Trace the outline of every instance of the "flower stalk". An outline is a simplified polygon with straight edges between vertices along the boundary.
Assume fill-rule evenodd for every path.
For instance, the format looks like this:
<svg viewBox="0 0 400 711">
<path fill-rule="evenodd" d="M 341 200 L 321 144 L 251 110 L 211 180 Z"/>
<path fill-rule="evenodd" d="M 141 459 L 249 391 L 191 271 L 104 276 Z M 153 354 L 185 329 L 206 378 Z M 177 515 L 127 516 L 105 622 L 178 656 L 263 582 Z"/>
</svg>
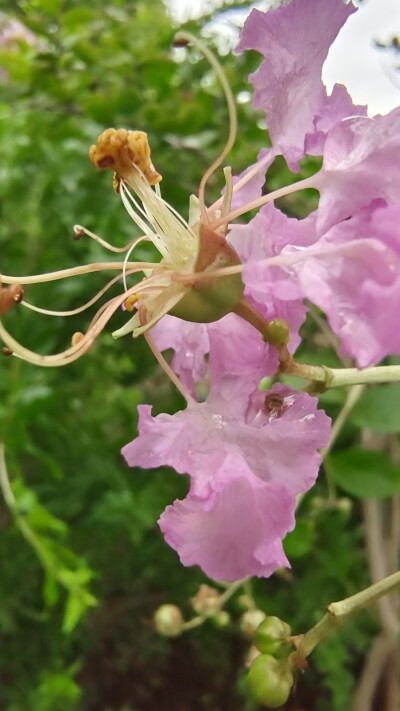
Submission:
<svg viewBox="0 0 400 711">
<path fill-rule="evenodd" d="M 317 645 L 330 635 L 332 631 L 336 630 L 340 625 L 359 612 L 372 605 L 384 596 L 389 594 L 400 587 L 400 571 L 399 571 L 355 594 L 338 602 L 334 602 L 328 605 L 326 615 L 313 627 L 303 635 L 297 636 L 291 639 L 298 650 L 294 653 L 295 659 L 308 657 Z"/>
</svg>

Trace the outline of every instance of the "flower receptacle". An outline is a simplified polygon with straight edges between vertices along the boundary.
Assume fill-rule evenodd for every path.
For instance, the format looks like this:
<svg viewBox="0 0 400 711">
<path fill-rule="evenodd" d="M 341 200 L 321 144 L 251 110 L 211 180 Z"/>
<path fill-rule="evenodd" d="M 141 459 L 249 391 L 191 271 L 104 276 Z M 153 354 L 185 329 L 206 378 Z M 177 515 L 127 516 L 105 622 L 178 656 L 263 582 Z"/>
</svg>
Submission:
<svg viewBox="0 0 400 711">
<path fill-rule="evenodd" d="M 221 276 L 215 276 L 211 274 L 209 278 L 204 275 L 203 279 L 194 281 L 190 290 L 176 306 L 169 312 L 173 315 L 184 320 L 202 323 L 208 323 L 216 321 L 234 310 L 244 291 L 244 285 L 240 274 Z M 221 236 L 205 225 L 200 225 L 200 237 L 199 250 L 195 267 L 195 272 L 207 273 L 222 268 L 239 265 L 241 262 L 233 247 Z"/>
</svg>

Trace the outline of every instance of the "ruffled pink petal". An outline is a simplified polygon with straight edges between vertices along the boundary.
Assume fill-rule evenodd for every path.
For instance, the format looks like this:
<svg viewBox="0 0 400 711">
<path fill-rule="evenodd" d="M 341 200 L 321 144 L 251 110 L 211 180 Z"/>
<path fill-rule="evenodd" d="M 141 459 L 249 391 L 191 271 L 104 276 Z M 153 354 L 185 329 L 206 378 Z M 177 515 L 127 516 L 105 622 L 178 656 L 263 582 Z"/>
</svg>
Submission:
<svg viewBox="0 0 400 711">
<path fill-rule="evenodd" d="M 159 524 L 168 544 L 178 552 L 181 561 L 185 566 L 199 565 L 208 576 L 216 580 L 233 581 L 249 575 L 268 577 L 279 567 L 289 565 L 282 546 L 282 540 L 288 531 L 294 528 L 295 498 L 280 484 L 261 483 L 242 463 L 239 467 L 237 461 L 228 459 L 223 467 L 215 474 L 212 490 L 205 500 L 189 494 L 184 501 L 176 500 L 160 517 Z"/>
<path fill-rule="evenodd" d="M 275 384 L 269 393 L 256 390 L 249 397 L 246 384 L 238 386 L 239 378 L 227 377 L 215 383 L 206 402 L 193 404 L 173 415 L 162 414 L 152 418 L 148 406 L 139 406 L 139 436 L 123 448 L 122 453 L 129 465 L 147 468 L 168 465 L 174 467 L 178 473 L 189 473 L 192 478 L 192 493 L 203 497 L 208 495 L 215 472 L 222 467 L 227 458 L 234 458 L 239 462 L 245 462 L 250 470 L 264 482 L 280 482 L 293 494 L 306 491 L 315 483 L 321 458 L 317 450 L 327 445 L 330 433 L 330 420 L 322 410 L 317 410 L 317 400 L 304 393 L 300 393 L 280 384 Z M 270 397 L 282 399 L 282 408 L 277 410 L 268 406 Z"/>
<path fill-rule="evenodd" d="M 376 199 L 381 198 L 388 204 L 395 204 L 399 201 L 400 187 L 400 172 L 398 168 L 400 161 L 400 107 L 383 116 L 378 115 L 374 119 L 364 118 L 349 119 L 338 124 L 330 132 L 325 143 L 323 169 L 318 178 L 318 186 L 321 193 L 317 224 L 320 234 L 338 222 L 353 215 Z"/>
<path fill-rule="evenodd" d="M 277 370 L 279 364 L 277 350 L 263 342 L 261 335 L 254 327 L 232 312 L 216 323 L 209 324 L 208 329 L 210 344 L 210 356 L 209 361 L 211 383 L 215 382 L 228 373 L 240 377 L 247 386 L 247 393 L 257 386 L 263 377 L 272 376 Z"/>
<path fill-rule="evenodd" d="M 195 383 L 203 380 L 207 372 L 207 367 L 204 356 L 209 352 L 209 341 L 207 325 L 185 321 L 167 314 L 154 326 L 151 332 L 157 346 L 162 351 L 170 348 L 174 350 L 174 355 L 171 362 L 172 369 L 177 373 L 185 387 L 193 394 Z"/>
<path fill-rule="evenodd" d="M 250 76 L 250 81 L 255 89 L 254 106 L 266 110 L 267 123 L 273 147 L 284 155 L 292 170 L 298 170 L 298 162 L 305 154 L 305 135 L 323 131 L 320 125 L 316 130 L 315 124 L 326 102 L 326 90 L 321 78 L 322 67 L 331 45 L 345 21 L 356 10 L 352 4 L 345 5 L 341 0 L 291 0 L 293 1 L 267 13 L 253 9 L 244 25 L 238 50 L 255 49 L 263 55 L 264 59 L 258 71 Z M 329 116 L 325 113 L 325 130 L 343 117 L 343 97 L 339 97 L 336 109 L 335 95 L 331 102 Z M 350 115 L 355 115 L 352 109 Z"/>
<path fill-rule="evenodd" d="M 400 331 L 397 326 L 400 303 L 400 205 L 382 208 L 380 200 L 353 217 L 332 227 L 318 243 L 319 255 L 310 255 L 309 259 L 298 263 L 294 269 L 304 294 L 325 311 L 332 328 L 341 341 L 341 354 L 353 357 L 361 369 L 379 362 L 389 354 L 400 354 Z"/>
<path fill-rule="evenodd" d="M 289 245 L 295 245 L 303 248 L 316 241 L 314 214 L 304 220 L 290 219 L 271 204 L 267 204 L 248 225 L 233 228 L 229 234 L 229 240 L 235 248 L 244 264 L 243 279 L 246 285 L 245 295 L 268 321 L 277 318 L 285 319 L 289 327 L 291 338 L 289 348 L 293 352 L 300 343 L 299 330 L 304 321 L 307 310 L 303 303 L 304 295 L 291 272 L 276 266 L 266 266 L 262 260 L 277 256 Z"/>
</svg>

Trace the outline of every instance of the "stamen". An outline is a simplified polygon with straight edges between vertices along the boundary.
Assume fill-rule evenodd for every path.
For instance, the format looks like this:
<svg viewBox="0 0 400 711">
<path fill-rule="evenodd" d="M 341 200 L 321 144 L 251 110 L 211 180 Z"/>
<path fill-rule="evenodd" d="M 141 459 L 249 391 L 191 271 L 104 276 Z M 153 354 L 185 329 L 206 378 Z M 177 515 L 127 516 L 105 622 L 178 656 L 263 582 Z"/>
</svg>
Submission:
<svg viewBox="0 0 400 711">
<path fill-rule="evenodd" d="M 12 307 L 22 302 L 24 295 L 24 291 L 20 283 L 14 284 L 5 289 L 2 288 L 0 279 L 0 314 L 5 313 Z"/>
<path fill-rule="evenodd" d="M 156 345 L 148 330 L 144 332 L 144 336 L 153 354 L 161 367 L 174 385 L 183 396 L 188 404 L 196 404 L 195 400 L 183 385 L 179 378 L 172 369 Z"/>
<path fill-rule="evenodd" d="M 270 159 L 269 152 L 264 158 L 259 161 L 240 179 L 232 186 L 232 193 L 236 195 L 236 192 L 242 188 L 254 177 L 263 169 Z M 225 203 L 225 193 L 223 197 L 221 197 L 209 208 L 209 212 L 213 213 L 217 209 L 221 207 L 221 205 Z"/>
<path fill-rule="evenodd" d="M 211 223 L 211 227 L 214 231 L 219 227 L 227 224 L 238 217 L 252 210 L 260 207 L 279 198 L 294 192 L 300 191 L 309 188 L 318 188 L 318 182 L 315 177 L 319 174 L 314 174 L 314 175 L 290 185 L 272 192 L 244 205 L 216 220 Z"/>
<path fill-rule="evenodd" d="M 80 225 L 74 225 L 74 239 L 78 240 L 86 235 L 95 241 L 108 250 L 117 253 L 123 253 L 132 248 L 135 244 L 136 240 L 132 240 L 127 244 L 119 248 L 111 244 L 97 235 L 86 228 Z"/>
<path fill-rule="evenodd" d="M 237 114 L 235 101 L 228 81 L 222 67 L 213 52 L 200 40 L 189 32 L 181 31 L 175 35 L 174 42 L 183 43 L 191 43 L 201 52 L 211 65 L 221 82 L 228 108 L 229 120 L 229 130 L 227 142 L 224 148 L 219 156 L 206 171 L 201 180 L 199 188 L 199 198 L 202 217 L 202 221 L 205 223 L 209 222 L 205 201 L 205 188 L 208 180 L 222 163 L 227 154 L 229 153 L 235 142 L 237 133 Z"/>
<path fill-rule="evenodd" d="M 1 277 L 3 282 L 7 284 L 28 284 L 43 283 L 100 271 L 113 270 L 122 270 L 124 266 L 124 262 L 97 262 L 48 273 L 30 276 L 19 276 L 15 277 L 2 274 Z M 125 268 L 139 271 L 148 269 L 152 270 L 160 266 L 158 263 L 148 262 L 128 262 Z M 173 269 L 174 265 L 163 262 L 162 267 L 166 269 Z"/>
<path fill-rule="evenodd" d="M 57 310 L 52 310 L 39 307 L 28 302 L 26 300 L 22 301 L 22 305 L 32 311 L 46 315 L 61 317 L 67 317 L 79 314 L 91 307 L 95 303 L 116 283 L 123 277 L 119 274 L 111 280 L 93 297 L 89 301 L 74 309 L 65 311 Z M 139 268 L 135 270 L 129 270 L 126 274 L 130 275 L 142 270 Z"/>
<path fill-rule="evenodd" d="M 126 281 L 127 271 L 126 266 L 129 262 L 129 256 L 130 258 L 132 252 L 138 244 L 145 241 L 149 241 L 149 239 L 146 235 L 142 237 L 138 238 L 132 245 L 131 249 L 128 251 L 124 261 L 124 264 L 122 272 L 122 276 L 124 288 L 125 291 L 129 290 L 128 289 Z M 128 272 L 132 274 L 132 271 Z"/>
<path fill-rule="evenodd" d="M 140 294 L 135 293 L 130 296 L 124 301 L 124 305 L 126 309 L 128 312 L 132 312 L 134 309 L 140 297 Z"/>
<path fill-rule="evenodd" d="M 72 337 L 71 342 L 71 343 L 73 347 L 77 345 L 83 340 L 84 336 L 83 332 L 75 332 Z"/>
<path fill-rule="evenodd" d="M 132 163 L 138 167 L 144 175 L 151 186 L 161 181 L 162 177 L 154 168 L 150 160 L 151 153 L 146 132 L 139 131 L 129 131 L 122 129 L 117 130 L 110 128 L 103 132 L 98 139 L 97 144 L 90 147 L 89 154 L 90 159 L 94 166 L 99 170 L 112 168 L 120 178 L 131 171 L 132 167 Z"/>
</svg>

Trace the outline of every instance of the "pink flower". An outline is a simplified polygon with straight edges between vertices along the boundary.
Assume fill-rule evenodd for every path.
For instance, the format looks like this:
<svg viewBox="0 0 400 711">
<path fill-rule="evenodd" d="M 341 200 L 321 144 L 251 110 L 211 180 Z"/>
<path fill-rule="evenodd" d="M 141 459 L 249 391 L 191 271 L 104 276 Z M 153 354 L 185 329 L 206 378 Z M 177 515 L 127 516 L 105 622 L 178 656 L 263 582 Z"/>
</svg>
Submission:
<svg viewBox="0 0 400 711">
<path fill-rule="evenodd" d="M 206 402 L 190 404 L 187 409 L 172 416 L 164 414 L 152 417 L 148 406 L 140 406 L 139 436 L 123 448 L 122 452 L 129 465 L 149 468 L 167 464 L 175 468 L 178 473 L 189 473 L 191 482 L 188 497 L 168 508 L 159 521 L 168 542 L 178 551 L 184 564 L 198 564 L 213 578 L 229 580 L 250 574 L 267 576 L 280 565 L 287 564 L 280 542 L 294 524 L 295 495 L 307 490 L 314 484 L 321 459 L 317 449 L 325 446 L 329 437 L 330 421 L 324 412 L 316 409 L 317 401 L 306 394 L 294 391 L 287 386 L 276 384 L 270 392 L 254 390 L 250 395 L 244 378 L 224 377 L 213 386 Z"/>
<path fill-rule="evenodd" d="M 265 110 L 269 132 L 274 149 L 283 154 L 292 170 L 298 170 L 298 162 L 311 146 L 312 138 L 316 134 L 320 148 L 325 134 L 337 121 L 360 112 L 353 105 L 344 87 L 335 90 L 329 98 L 321 79 L 322 67 L 331 45 L 345 21 L 356 10 L 352 4 L 345 5 L 342 0 L 291 0 L 293 1 L 267 13 L 253 9 L 245 23 L 238 48 L 239 52 L 249 49 L 255 49 L 263 55 L 264 59 L 258 71 L 250 76 L 250 80 L 255 89 L 254 106 Z M 366 109 L 360 109 L 364 115 Z"/>
</svg>

